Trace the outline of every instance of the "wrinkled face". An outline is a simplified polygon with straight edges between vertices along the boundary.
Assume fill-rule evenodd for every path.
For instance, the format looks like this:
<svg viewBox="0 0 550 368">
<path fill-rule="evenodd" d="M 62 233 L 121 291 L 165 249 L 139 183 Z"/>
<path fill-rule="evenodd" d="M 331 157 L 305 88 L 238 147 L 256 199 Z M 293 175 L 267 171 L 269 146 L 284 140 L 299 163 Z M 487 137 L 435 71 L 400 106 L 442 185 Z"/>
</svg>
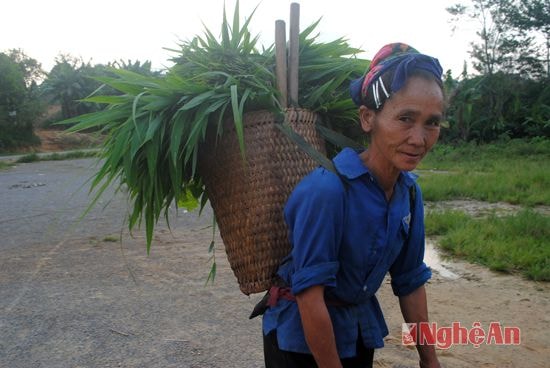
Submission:
<svg viewBox="0 0 550 368">
<path fill-rule="evenodd" d="M 440 124 L 443 120 L 444 110 L 444 99 L 442 91 L 435 81 L 420 77 L 413 76 L 407 82 L 403 88 L 386 100 L 382 109 L 378 112 L 369 109 L 364 106 L 360 107 L 360 117 L 363 130 L 370 134 L 371 140 L 369 147 L 369 154 L 376 158 L 377 166 L 387 172 L 392 172 L 404 170 L 409 171 L 415 169 L 421 160 L 437 141 L 440 131 Z"/>
</svg>

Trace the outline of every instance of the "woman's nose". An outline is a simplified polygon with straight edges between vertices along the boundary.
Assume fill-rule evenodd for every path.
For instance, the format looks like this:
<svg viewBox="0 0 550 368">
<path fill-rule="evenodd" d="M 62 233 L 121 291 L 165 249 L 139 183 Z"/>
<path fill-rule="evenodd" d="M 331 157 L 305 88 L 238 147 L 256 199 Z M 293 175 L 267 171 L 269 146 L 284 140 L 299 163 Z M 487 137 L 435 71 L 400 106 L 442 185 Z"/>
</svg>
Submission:
<svg viewBox="0 0 550 368">
<path fill-rule="evenodd" d="M 409 136 L 407 142 L 412 145 L 419 146 L 424 145 L 425 143 L 426 137 L 426 133 L 424 127 L 420 124 L 415 124 L 409 131 Z"/>
</svg>

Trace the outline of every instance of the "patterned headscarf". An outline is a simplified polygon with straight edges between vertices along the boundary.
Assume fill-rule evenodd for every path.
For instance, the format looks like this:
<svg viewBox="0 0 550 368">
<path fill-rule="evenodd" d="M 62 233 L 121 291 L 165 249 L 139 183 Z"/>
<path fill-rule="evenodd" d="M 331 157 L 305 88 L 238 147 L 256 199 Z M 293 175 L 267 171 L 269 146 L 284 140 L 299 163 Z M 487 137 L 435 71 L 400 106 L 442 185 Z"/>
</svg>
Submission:
<svg viewBox="0 0 550 368">
<path fill-rule="evenodd" d="M 436 78 L 441 79 L 443 70 L 438 60 L 430 56 L 420 53 L 412 47 L 403 43 L 393 43 L 383 46 L 371 62 L 364 76 L 351 82 L 350 87 L 351 97 L 357 106 L 365 105 L 364 101 L 369 93 L 373 94 L 377 110 L 391 94 L 400 90 L 405 84 L 412 71 L 420 69 L 433 74 Z M 388 89 L 383 83 L 381 76 L 391 68 L 395 68 L 394 76 Z M 380 96 L 382 92 L 385 96 Z"/>
</svg>

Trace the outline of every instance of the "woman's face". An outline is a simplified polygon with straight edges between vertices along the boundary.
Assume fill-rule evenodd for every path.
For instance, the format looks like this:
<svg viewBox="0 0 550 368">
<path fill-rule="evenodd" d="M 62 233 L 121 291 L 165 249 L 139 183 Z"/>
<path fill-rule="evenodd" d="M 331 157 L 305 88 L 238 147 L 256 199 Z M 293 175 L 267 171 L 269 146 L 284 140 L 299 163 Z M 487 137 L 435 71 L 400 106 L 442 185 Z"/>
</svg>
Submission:
<svg viewBox="0 0 550 368">
<path fill-rule="evenodd" d="M 436 82 L 425 78 L 413 76 L 408 80 L 403 88 L 386 100 L 382 109 L 378 112 L 369 109 L 364 106 L 360 107 L 360 117 L 363 130 L 370 134 L 369 154 L 379 168 L 385 172 L 408 171 L 415 169 L 422 159 L 437 141 L 440 131 L 440 127 L 444 114 L 444 97 L 441 89 Z"/>
</svg>

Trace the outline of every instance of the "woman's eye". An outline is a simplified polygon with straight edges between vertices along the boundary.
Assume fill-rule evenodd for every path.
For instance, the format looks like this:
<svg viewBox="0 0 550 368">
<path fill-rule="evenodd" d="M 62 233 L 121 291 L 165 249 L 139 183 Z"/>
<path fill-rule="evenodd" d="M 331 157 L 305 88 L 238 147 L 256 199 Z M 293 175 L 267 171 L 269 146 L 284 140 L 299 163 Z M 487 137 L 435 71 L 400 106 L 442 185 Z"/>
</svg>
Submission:
<svg viewBox="0 0 550 368">
<path fill-rule="evenodd" d="M 441 121 L 438 119 L 431 119 L 433 120 L 428 120 L 427 124 L 428 126 L 439 127 L 441 125 Z"/>
<path fill-rule="evenodd" d="M 401 122 L 407 123 L 412 122 L 412 118 L 408 116 L 403 116 L 399 117 L 399 119 Z"/>
</svg>

